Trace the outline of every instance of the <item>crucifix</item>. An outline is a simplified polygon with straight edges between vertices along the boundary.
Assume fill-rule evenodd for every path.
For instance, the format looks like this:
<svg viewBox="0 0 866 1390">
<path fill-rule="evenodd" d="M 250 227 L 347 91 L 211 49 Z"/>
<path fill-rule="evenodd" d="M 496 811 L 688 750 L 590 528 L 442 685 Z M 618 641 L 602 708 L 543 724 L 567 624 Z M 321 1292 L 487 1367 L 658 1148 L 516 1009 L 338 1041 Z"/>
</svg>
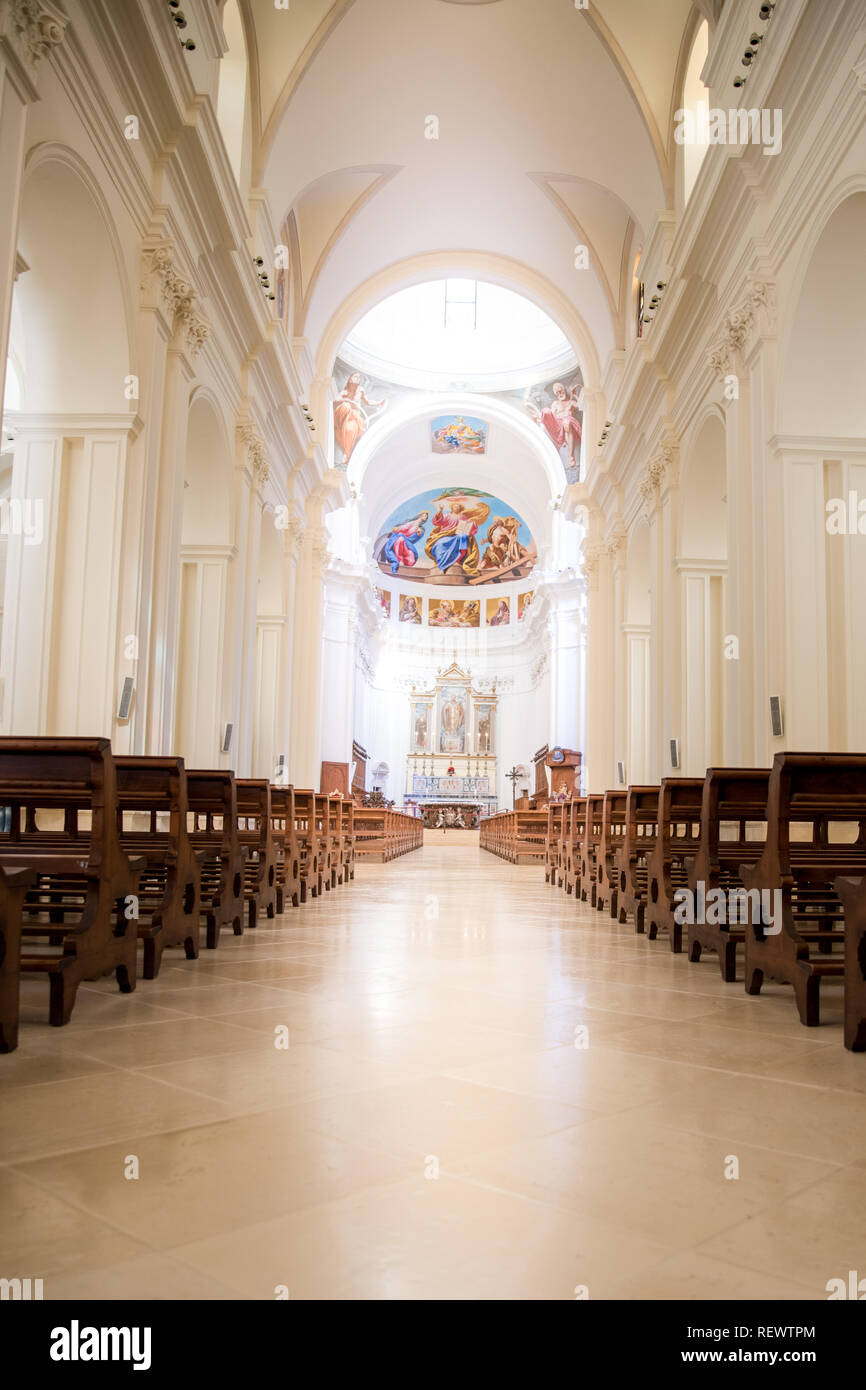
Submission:
<svg viewBox="0 0 866 1390">
<path fill-rule="evenodd" d="M 516 786 L 517 781 L 521 778 L 522 774 L 520 770 L 515 766 L 506 775 L 508 779 L 512 781 L 512 789 L 513 809 L 515 808 Z"/>
</svg>

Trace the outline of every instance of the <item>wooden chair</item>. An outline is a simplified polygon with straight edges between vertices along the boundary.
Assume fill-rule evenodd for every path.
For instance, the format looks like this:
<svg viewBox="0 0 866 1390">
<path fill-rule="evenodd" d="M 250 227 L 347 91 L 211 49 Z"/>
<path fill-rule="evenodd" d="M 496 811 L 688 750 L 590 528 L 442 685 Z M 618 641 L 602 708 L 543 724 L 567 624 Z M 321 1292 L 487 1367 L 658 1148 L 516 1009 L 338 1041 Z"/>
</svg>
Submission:
<svg viewBox="0 0 866 1390">
<path fill-rule="evenodd" d="M 294 787 L 271 784 L 271 823 L 275 870 L 276 912 L 281 915 L 289 904 L 298 908 L 301 894 L 300 860 L 296 827 Z"/>
<path fill-rule="evenodd" d="M 631 785 L 627 793 L 623 842 L 619 847 L 617 857 L 619 922 L 626 922 L 628 914 L 632 914 L 636 933 L 643 933 L 645 929 L 645 916 L 648 886 L 648 865 L 656 844 L 660 785 Z"/>
<path fill-rule="evenodd" d="M 757 864 L 742 864 L 740 872 L 745 889 L 778 894 L 779 916 L 768 931 L 754 900 L 749 900 L 745 939 L 746 991 L 759 994 L 765 976 L 792 985 L 802 1024 L 816 1027 L 820 1020 L 820 985 L 825 979 L 845 976 L 844 912 L 834 885 L 837 878 L 866 875 L 866 755 L 840 754 L 778 753 L 770 777 L 767 810 L 767 839 Z"/>
<path fill-rule="evenodd" d="M 702 797 L 701 832 L 698 850 L 689 872 L 689 886 L 697 903 L 698 891 L 720 890 L 727 895 L 744 887 L 739 871 L 742 864 L 754 865 L 763 853 L 766 837 L 766 820 L 770 770 L 713 768 L 707 771 Z M 745 927 L 727 920 L 718 923 L 707 922 L 705 910 L 689 929 L 689 960 L 699 962 L 703 950 L 716 951 L 723 981 L 735 981 L 737 947 L 745 941 Z"/>
<path fill-rule="evenodd" d="M 199 952 L 201 881 L 203 854 L 195 851 L 189 837 L 187 780 L 183 759 L 174 757 L 116 756 L 115 761 L 117 789 L 117 825 L 121 845 L 128 855 L 144 857 L 144 866 L 139 879 L 137 933 L 143 945 L 143 978 L 156 979 L 165 947 L 183 946 L 187 959 L 197 959 Z"/>
<path fill-rule="evenodd" d="M 689 862 L 696 856 L 700 837 L 703 779 L 683 778 L 664 778 L 661 783 L 658 806 L 658 822 L 656 843 L 648 862 L 648 881 L 645 917 L 649 939 L 654 940 L 660 932 L 668 932 L 671 952 L 678 953 L 683 949 L 682 925 L 675 918 L 677 890 L 688 887 Z"/>
<path fill-rule="evenodd" d="M 36 869 L 37 881 L 26 890 L 21 921 L 21 974 L 47 977 L 49 984 L 49 1021 L 53 1027 L 68 1023 L 80 982 L 114 972 L 121 992 L 135 990 L 137 966 L 137 890 L 144 858 L 130 858 L 121 846 L 117 828 L 116 770 L 108 739 L 32 737 L 19 739 L 0 737 L 0 804 L 9 808 L 8 828 L 0 834 L 0 867 Z"/>
<path fill-rule="evenodd" d="M 244 895 L 247 912 L 247 925 L 251 928 L 256 926 L 259 912 L 264 911 L 268 919 L 273 919 L 276 913 L 276 869 L 271 817 L 271 787 L 266 779 L 236 779 L 238 830 L 238 842 L 247 851 L 244 866 Z"/>
<path fill-rule="evenodd" d="M 194 849 L 202 854 L 200 907 L 206 930 L 206 943 L 209 950 L 218 947 L 221 928 L 229 927 L 235 935 L 242 935 L 245 911 L 244 870 L 246 851 L 239 842 L 237 814 L 237 792 L 234 773 L 224 770 L 189 770 L 187 774 L 187 790 L 191 841 Z"/>
</svg>

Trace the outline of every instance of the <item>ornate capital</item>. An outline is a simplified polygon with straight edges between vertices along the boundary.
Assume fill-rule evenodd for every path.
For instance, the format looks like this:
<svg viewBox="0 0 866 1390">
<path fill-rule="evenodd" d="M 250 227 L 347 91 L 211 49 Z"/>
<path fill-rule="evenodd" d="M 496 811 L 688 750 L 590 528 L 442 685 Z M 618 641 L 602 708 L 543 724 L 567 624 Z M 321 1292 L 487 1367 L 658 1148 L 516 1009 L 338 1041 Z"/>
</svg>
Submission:
<svg viewBox="0 0 866 1390">
<path fill-rule="evenodd" d="M 326 567 L 329 555 L 327 527 L 322 526 L 311 527 L 309 534 L 312 563 L 312 569 L 314 577 L 321 577 Z"/>
<path fill-rule="evenodd" d="M 776 307 L 775 286 L 767 281 L 750 279 L 742 296 L 724 318 L 720 335 L 709 355 L 709 363 L 715 375 L 722 379 L 733 371 L 738 355 L 744 352 L 755 326 L 759 325 L 768 333 L 774 332 Z"/>
<path fill-rule="evenodd" d="M 238 435 L 246 448 L 247 458 L 254 478 L 259 487 L 264 487 L 268 480 L 270 472 L 264 443 L 251 422 L 245 419 L 238 426 Z"/>
<path fill-rule="evenodd" d="M 607 551 L 606 543 L 586 540 L 583 547 L 583 569 L 586 576 L 589 589 L 593 590 L 597 588 L 599 566 L 603 556 Z"/>
<path fill-rule="evenodd" d="M 621 519 L 618 519 L 612 530 L 608 535 L 605 542 L 605 547 L 608 554 L 615 560 L 624 550 L 627 537 L 627 529 Z"/>
<path fill-rule="evenodd" d="M 32 73 L 49 51 L 63 42 L 67 19 L 49 0 L 0 0 L 0 38 L 7 43 L 21 63 Z"/>
<path fill-rule="evenodd" d="M 155 279 L 159 282 L 163 301 L 174 329 L 183 326 L 188 349 L 192 357 L 197 356 L 210 334 L 210 327 L 197 310 L 198 298 L 195 289 L 177 273 L 174 264 L 174 250 L 168 242 L 145 252 L 142 290 L 146 289 L 149 280 Z"/>
</svg>

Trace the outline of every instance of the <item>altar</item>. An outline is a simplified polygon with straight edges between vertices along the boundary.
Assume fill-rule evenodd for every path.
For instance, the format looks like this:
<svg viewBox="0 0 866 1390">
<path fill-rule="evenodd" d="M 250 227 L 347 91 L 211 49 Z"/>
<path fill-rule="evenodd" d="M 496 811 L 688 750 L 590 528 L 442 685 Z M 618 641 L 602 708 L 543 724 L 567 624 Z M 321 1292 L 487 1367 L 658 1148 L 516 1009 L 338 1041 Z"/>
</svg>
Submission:
<svg viewBox="0 0 866 1390">
<path fill-rule="evenodd" d="M 439 669 L 432 690 L 411 689 L 409 717 L 409 750 L 407 755 L 404 806 L 418 807 L 427 828 L 477 828 L 481 817 L 496 811 L 496 689 L 482 690 L 474 687 L 470 670 L 463 670 L 454 661 L 446 670 Z"/>
</svg>

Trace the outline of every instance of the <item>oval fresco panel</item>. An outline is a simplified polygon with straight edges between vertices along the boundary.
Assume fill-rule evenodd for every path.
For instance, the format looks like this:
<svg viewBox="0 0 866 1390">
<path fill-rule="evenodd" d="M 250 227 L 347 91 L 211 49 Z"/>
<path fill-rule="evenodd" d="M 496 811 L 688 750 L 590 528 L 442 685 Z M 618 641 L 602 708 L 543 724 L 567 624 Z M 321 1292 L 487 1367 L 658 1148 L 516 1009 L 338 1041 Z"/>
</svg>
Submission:
<svg viewBox="0 0 866 1390">
<path fill-rule="evenodd" d="M 475 489 L 450 486 L 420 493 L 394 511 L 374 544 L 373 555 L 382 572 L 390 576 L 433 584 L 473 585 L 524 579 L 534 567 L 538 552 L 528 527 L 515 509 L 492 494 Z"/>
</svg>

